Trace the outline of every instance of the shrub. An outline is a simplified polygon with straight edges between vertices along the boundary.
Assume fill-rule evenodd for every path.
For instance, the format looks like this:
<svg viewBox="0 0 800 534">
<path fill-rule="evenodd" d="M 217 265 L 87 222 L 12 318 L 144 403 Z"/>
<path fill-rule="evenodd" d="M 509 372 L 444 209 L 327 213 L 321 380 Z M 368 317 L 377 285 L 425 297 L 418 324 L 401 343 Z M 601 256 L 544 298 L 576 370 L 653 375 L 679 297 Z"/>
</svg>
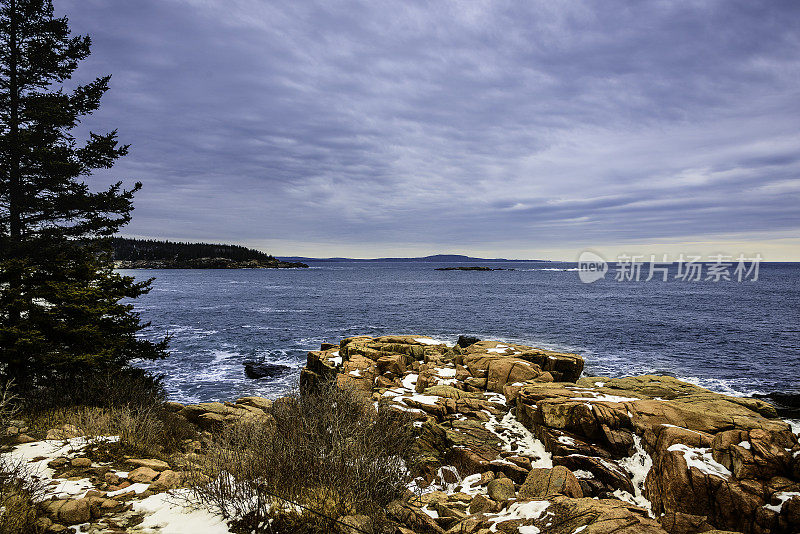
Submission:
<svg viewBox="0 0 800 534">
<path fill-rule="evenodd" d="M 289 396 L 275 401 L 269 421 L 244 421 L 219 433 L 191 478 L 192 500 L 237 521 L 241 529 L 250 531 L 331 532 L 338 517 L 357 514 L 371 516 L 375 532 L 380 530 L 387 504 L 401 495 L 411 477 L 405 465 L 414 440 L 413 426 L 405 415 L 381 407 L 377 409 L 357 390 L 328 385 L 311 394 Z"/>
<path fill-rule="evenodd" d="M 112 452 L 141 456 L 167 458 L 170 454 L 180 450 L 185 439 L 196 439 L 197 429 L 184 419 L 166 410 L 160 405 L 147 407 L 131 408 L 125 406 L 121 407 L 103 408 L 87 406 L 78 406 L 54 409 L 36 413 L 29 422 L 33 433 L 42 436 L 50 429 L 70 425 L 76 428 L 89 444 L 101 444 Z M 119 442 L 111 443 L 102 438 L 119 435 Z"/>
<path fill-rule="evenodd" d="M 44 485 L 36 479 L 22 460 L 15 460 L 5 456 L 0 456 L 0 534 L 31 534 L 43 532 L 42 525 L 38 523 L 40 512 L 37 503 L 43 499 L 44 493 Z"/>
</svg>

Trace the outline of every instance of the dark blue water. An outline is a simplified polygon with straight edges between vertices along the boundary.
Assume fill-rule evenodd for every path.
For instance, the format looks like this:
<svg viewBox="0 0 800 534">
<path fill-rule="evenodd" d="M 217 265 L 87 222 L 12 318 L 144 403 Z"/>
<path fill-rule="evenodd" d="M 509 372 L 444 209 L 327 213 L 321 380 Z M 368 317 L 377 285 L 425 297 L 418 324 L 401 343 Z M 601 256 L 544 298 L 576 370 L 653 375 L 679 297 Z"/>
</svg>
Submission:
<svg viewBox="0 0 800 534">
<path fill-rule="evenodd" d="M 311 269 L 125 271 L 140 278 L 156 277 L 151 293 L 136 301 L 136 308 L 152 325 L 147 336 L 173 334 L 170 359 L 141 365 L 163 373 L 172 399 L 183 401 L 224 400 L 250 394 L 276 396 L 296 380 L 308 350 L 317 349 L 320 343 L 358 334 L 420 333 L 453 342 L 460 333 L 581 353 L 586 359 L 586 374 L 618 376 L 645 373 L 672 374 L 717 391 L 737 394 L 797 390 L 800 356 L 800 264 L 762 264 L 757 282 L 615 282 L 611 276 L 592 284 L 582 284 L 572 264 L 504 263 L 518 270 L 489 272 L 437 271 L 433 268 L 453 264 L 340 262 L 314 264 Z M 292 369 L 278 379 L 250 380 L 244 376 L 242 361 L 255 359 L 286 364 Z"/>
</svg>

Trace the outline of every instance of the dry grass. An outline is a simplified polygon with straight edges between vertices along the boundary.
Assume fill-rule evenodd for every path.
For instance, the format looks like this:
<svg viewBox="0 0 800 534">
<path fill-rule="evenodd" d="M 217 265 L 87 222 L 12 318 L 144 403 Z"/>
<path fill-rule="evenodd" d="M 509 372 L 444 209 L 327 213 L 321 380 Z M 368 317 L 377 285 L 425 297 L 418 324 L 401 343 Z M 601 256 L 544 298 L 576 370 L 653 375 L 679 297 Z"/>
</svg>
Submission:
<svg viewBox="0 0 800 534">
<path fill-rule="evenodd" d="M 65 425 L 71 425 L 90 444 L 106 443 L 105 436 L 119 436 L 119 441 L 113 445 L 120 453 L 165 459 L 180 449 L 183 441 L 196 436 L 196 429 L 184 419 L 170 413 L 158 405 L 136 408 L 123 407 L 105 408 L 79 406 L 47 410 L 31 416 L 30 425 L 33 434 L 44 437 L 49 429 L 61 428 Z"/>
<path fill-rule="evenodd" d="M 37 534 L 44 531 L 41 525 L 37 522 L 40 516 L 40 510 L 37 503 L 43 500 L 45 487 L 33 474 L 25 462 L 21 460 L 15 460 L 5 456 L 0 456 L 0 512 L 0 534 Z"/>
<path fill-rule="evenodd" d="M 33 478 L 24 460 L 15 460 L 7 456 L 0 455 L 0 534 L 29 534 L 43 531 L 37 523 L 39 512 L 36 502 L 42 499 L 44 487 Z M 5 429 L 11 420 L 18 412 L 17 396 L 12 393 L 13 387 L 13 381 L 8 381 L 0 390 L 0 427 Z"/>
<path fill-rule="evenodd" d="M 356 514 L 369 515 L 373 520 L 372 531 L 381 532 L 385 506 L 401 494 L 410 478 L 405 462 L 414 440 L 413 427 L 405 416 L 381 408 L 377 410 L 359 391 L 328 386 L 314 394 L 294 395 L 275 402 L 272 412 L 274 419 L 267 422 L 243 422 L 220 433 L 191 477 L 193 500 L 237 521 L 244 530 L 262 532 L 331 532 L 338 517 Z"/>
</svg>

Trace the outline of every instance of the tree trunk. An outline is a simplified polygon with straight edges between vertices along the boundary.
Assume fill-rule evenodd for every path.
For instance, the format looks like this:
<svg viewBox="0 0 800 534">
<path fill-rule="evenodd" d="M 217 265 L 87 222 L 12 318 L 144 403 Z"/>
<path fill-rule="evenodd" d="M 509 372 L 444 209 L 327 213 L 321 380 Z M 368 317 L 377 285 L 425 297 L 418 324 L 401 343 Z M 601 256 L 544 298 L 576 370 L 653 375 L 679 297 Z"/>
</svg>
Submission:
<svg viewBox="0 0 800 534">
<path fill-rule="evenodd" d="M 19 110 L 18 59 L 19 52 L 18 41 L 18 18 L 16 0 L 10 0 L 10 18 L 9 41 L 10 55 L 9 68 L 10 74 L 9 87 L 10 91 L 9 100 L 9 137 L 10 141 L 9 152 L 9 216 L 10 220 L 9 251 L 12 256 L 18 254 L 21 245 L 22 237 L 21 199 L 22 195 L 21 187 L 19 137 Z M 10 265 L 12 270 L 8 273 L 11 293 L 21 297 L 22 289 L 22 271 L 13 261 Z M 9 317 L 11 324 L 16 324 L 20 321 L 21 315 L 19 304 L 10 306 Z"/>
</svg>

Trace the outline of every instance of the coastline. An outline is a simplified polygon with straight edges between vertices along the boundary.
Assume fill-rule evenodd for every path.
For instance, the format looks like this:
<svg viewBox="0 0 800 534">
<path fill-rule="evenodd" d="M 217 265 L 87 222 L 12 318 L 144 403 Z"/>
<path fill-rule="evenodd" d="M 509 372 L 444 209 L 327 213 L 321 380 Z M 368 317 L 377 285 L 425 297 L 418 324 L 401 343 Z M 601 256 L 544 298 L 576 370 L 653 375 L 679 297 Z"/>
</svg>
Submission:
<svg viewBox="0 0 800 534">
<path fill-rule="evenodd" d="M 406 496 L 387 508 L 401 532 L 591 532 L 688 534 L 716 529 L 746 533 L 794 533 L 800 524 L 800 445 L 791 425 L 779 417 L 774 407 L 763 400 L 726 396 L 671 377 L 651 375 L 623 378 L 582 376 L 582 356 L 516 344 L 463 338 L 452 347 L 423 335 L 377 337 L 355 336 L 310 352 L 300 378 L 302 391 L 309 392 L 329 382 L 362 392 L 372 403 L 411 418 L 416 434 L 414 479 Z M 167 403 L 167 409 L 208 435 L 241 420 L 270 420 L 273 400 L 248 396 L 233 402 Z M 159 483 L 182 471 L 181 462 L 203 452 L 199 445 L 159 471 L 127 492 L 131 511 L 145 509 L 154 501 L 161 502 L 164 486 L 180 493 L 180 484 Z M 83 487 L 66 501 L 86 499 L 93 490 L 106 500 L 118 496 L 105 481 L 88 489 Z M 213 514 L 204 518 L 228 532 Z"/>
<path fill-rule="evenodd" d="M 200 258 L 189 260 L 135 260 L 131 261 L 123 260 L 114 260 L 114 269 L 147 269 L 260 269 L 283 268 L 308 268 L 309 266 L 303 263 L 297 262 L 254 260 L 247 260 L 239 261 L 221 257 L 219 258 Z"/>
</svg>

